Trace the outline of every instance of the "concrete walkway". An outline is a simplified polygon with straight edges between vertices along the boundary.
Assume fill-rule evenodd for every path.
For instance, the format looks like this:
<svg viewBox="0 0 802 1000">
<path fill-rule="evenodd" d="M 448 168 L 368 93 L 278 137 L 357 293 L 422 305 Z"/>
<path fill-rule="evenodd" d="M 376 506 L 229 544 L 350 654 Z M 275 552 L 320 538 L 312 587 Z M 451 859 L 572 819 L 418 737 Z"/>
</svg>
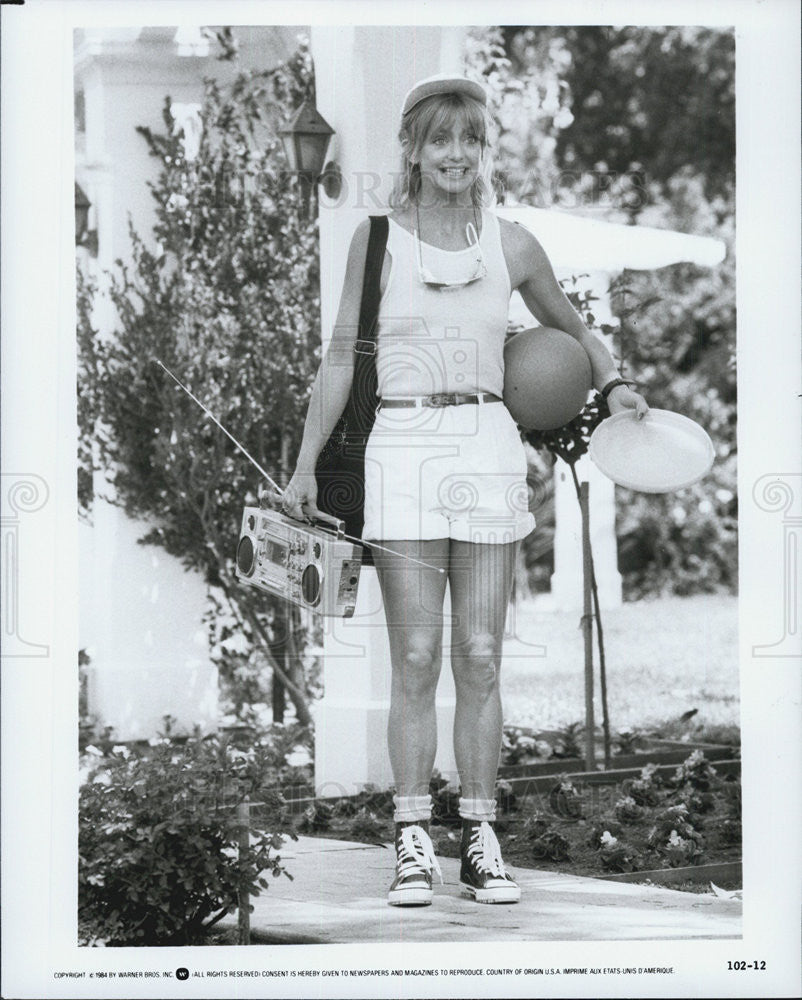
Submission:
<svg viewBox="0 0 802 1000">
<path fill-rule="evenodd" d="M 297 842 L 288 841 L 280 853 L 294 879 L 271 878 L 269 889 L 254 900 L 251 927 L 252 943 L 395 943 L 399 942 L 698 939 L 740 938 L 742 903 L 702 894 L 510 867 L 523 892 L 519 904 L 482 905 L 460 894 L 458 860 L 439 857 L 445 883 L 440 886 L 435 876 L 435 894 L 432 906 L 408 908 L 388 906 L 385 895 L 394 872 L 393 848 L 301 836 Z M 218 926 L 236 927 L 236 913 Z"/>
</svg>

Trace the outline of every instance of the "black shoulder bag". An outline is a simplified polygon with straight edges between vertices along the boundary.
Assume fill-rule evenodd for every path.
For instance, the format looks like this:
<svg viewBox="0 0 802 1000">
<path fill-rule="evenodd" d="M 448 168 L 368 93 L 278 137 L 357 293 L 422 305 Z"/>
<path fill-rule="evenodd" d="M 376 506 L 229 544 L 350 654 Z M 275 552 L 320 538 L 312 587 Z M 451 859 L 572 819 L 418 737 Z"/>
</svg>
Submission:
<svg viewBox="0 0 802 1000">
<path fill-rule="evenodd" d="M 375 359 L 378 314 L 381 294 L 380 281 L 389 227 L 387 216 L 371 216 L 357 336 L 354 346 L 354 369 L 352 386 L 345 409 L 320 453 L 315 470 L 318 491 L 317 506 L 320 510 L 345 522 L 345 533 L 357 538 L 361 537 L 364 521 L 364 458 L 367 441 L 372 429 L 379 400 Z M 371 549 L 364 547 L 362 558 L 363 565 L 372 565 Z"/>
</svg>

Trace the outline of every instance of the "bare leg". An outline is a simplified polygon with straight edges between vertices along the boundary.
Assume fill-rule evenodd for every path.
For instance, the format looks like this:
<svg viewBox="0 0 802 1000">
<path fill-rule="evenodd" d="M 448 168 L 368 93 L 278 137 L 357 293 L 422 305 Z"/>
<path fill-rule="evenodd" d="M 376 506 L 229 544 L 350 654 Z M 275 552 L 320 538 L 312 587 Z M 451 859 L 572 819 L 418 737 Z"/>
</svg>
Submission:
<svg viewBox="0 0 802 1000">
<path fill-rule="evenodd" d="M 502 739 L 502 714 L 500 694 L 500 661 L 506 613 L 511 590 L 518 543 L 480 544 L 452 540 L 449 576 L 452 605 L 452 666 L 456 690 L 456 707 L 454 729 L 454 749 L 464 799 L 493 800 Z"/>
<path fill-rule="evenodd" d="M 374 559 L 381 587 L 389 634 L 392 668 L 391 705 L 388 726 L 389 753 L 397 794 L 401 796 L 415 796 L 428 794 L 437 744 L 435 696 L 441 665 L 443 616 L 443 604 L 447 575 L 409 562 L 400 556 L 374 549 Z M 393 540 L 381 542 L 390 548 L 445 568 L 448 560 L 449 539 L 426 541 Z"/>
</svg>

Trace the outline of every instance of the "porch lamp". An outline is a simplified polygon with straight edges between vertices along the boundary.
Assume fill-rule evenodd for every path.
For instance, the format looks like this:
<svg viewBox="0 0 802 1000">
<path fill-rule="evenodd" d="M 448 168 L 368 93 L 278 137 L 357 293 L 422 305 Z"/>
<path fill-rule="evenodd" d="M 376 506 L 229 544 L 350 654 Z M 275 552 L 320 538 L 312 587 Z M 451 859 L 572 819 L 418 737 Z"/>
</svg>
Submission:
<svg viewBox="0 0 802 1000">
<path fill-rule="evenodd" d="M 332 161 L 325 162 L 326 153 L 330 139 L 334 131 L 317 110 L 313 102 L 307 99 L 303 103 L 289 124 L 282 127 L 278 130 L 291 171 L 298 174 L 311 185 L 317 182 L 321 182 L 328 198 L 335 198 L 339 196 L 342 184 L 342 174 L 337 164 Z"/>
<path fill-rule="evenodd" d="M 88 249 L 93 256 L 97 256 L 97 230 L 89 230 L 88 226 L 90 202 L 84 191 L 77 182 L 74 183 L 75 238 L 76 246 L 82 246 Z"/>
</svg>

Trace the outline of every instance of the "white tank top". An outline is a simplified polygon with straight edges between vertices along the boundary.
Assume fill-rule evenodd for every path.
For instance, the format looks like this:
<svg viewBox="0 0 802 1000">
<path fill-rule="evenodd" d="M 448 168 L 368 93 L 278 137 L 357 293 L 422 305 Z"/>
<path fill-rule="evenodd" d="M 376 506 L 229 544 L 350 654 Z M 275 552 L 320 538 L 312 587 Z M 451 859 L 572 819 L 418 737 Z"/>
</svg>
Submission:
<svg viewBox="0 0 802 1000">
<path fill-rule="evenodd" d="M 511 285 L 501 243 L 498 217 L 491 211 L 483 209 L 480 242 L 487 270 L 486 276 L 467 285 L 440 290 L 424 285 L 420 279 L 414 236 L 390 219 L 387 247 L 391 260 L 388 282 L 380 303 L 377 357 L 378 388 L 380 397 L 408 397 L 444 392 L 470 393 L 487 392 L 502 396 L 504 371 L 503 348 L 507 325 Z M 475 256 L 475 250 L 447 251 L 424 242 L 421 247 L 424 263 L 435 275 L 452 271 L 455 256 L 467 253 Z"/>
</svg>

